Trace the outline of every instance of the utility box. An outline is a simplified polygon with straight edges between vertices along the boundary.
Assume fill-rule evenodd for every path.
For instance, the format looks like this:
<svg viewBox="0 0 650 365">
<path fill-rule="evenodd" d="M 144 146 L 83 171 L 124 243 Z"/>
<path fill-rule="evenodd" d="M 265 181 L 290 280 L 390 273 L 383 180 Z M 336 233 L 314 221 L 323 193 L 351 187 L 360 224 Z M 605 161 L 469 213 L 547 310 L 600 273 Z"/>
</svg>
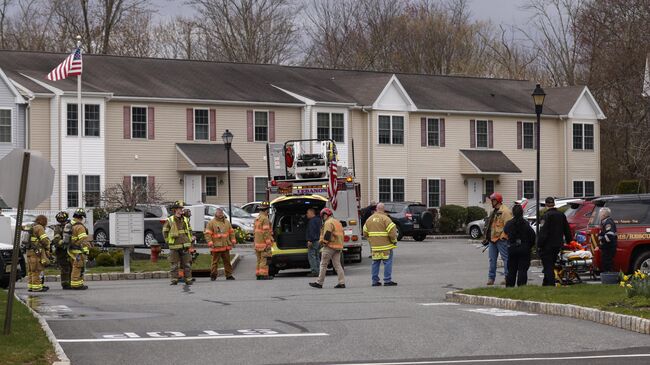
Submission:
<svg viewBox="0 0 650 365">
<path fill-rule="evenodd" d="M 186 206 L 185 209 L 189 209 L 191 213 L 190 222 L 193 231 L 198 232 L 203 232 L 206 224 L 204 215 L 205 215 L 205 205 L 193 205 L 191 206 Z"/>
<path fill-rule="evenodd" d="M 0 216 L 0 243 L 4 243 L 6 244 L 13 245 L 14 239 L 14 232 L 11 227 L 11 218 L 6 216 Z"/>
<path fill-rule="evenodd" d="M 144 246 L 144 214 L 141 212 L 117 212 L 109 214 L 109 232 L 111 244 L 118 246 Z"/>
</svg>

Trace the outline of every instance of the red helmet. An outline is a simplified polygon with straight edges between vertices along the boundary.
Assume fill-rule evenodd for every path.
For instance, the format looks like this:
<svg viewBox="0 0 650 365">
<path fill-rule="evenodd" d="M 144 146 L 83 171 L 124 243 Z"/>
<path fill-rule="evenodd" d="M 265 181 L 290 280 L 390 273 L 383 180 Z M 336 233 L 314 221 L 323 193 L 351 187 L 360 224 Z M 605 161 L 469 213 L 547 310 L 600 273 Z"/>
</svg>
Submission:
<svg viewBox="0 0 650 365">
<path fill-rule="evenodd" d="M 503 203 L 503 197 L 500 193 L 496 192 L 492 193 L 489 198 L 491 200 L 496 200 L 499 204 Z"/>
<path fill-rule="evenodd" d="M 325 214 L 329 216 L 332 216 L 333 214 L 332 210 L 329 208 L 324 208 L 320 211 L 320 215 L 321 217 Z"/>
</svg>

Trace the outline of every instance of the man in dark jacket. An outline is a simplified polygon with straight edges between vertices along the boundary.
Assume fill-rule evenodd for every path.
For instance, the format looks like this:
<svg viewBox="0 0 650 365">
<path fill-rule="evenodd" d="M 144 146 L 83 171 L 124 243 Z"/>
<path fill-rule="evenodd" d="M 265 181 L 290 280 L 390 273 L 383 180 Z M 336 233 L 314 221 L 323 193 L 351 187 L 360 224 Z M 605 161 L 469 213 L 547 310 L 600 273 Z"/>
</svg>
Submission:
<svg viewBox="0 0 650 365">
<path fill-rule="evenodd" d="M 601 227 L 599 235 L 599 240 L 600 242 L 599 247 L 601 254 L 601 272 L 612 272 L 613 268 L 613 262 L 616 251 L 617 243 L 617 228 L 615 223 L 611 216 L 611 209 L 604 207 L 599 210 L 599 217 L 601 221 Z"/>
<path fill-rule="evenodd" d="M 555 286 L 554 270 L 554 266 L 561 248 L 563 244 L 571 241 L 571 237 L 570 228 L 566 216 L 555 208 L 555 201 L 553 197 L 547 197 L 545 201 L 546 212 L 539 222 L 540 226 L 540 231 L 538 243 L 538 254 L 542 261 L 544 275 L 543 286 Z"/>
<path fill-rule="evenodd" d="M 320 262 L 319 257 L 320 245 L 319 241 L 321 228 L 322 224 L 321 219 L 316 213 L 315 208 L 309 208 L 307 211 L 307 218 L 309 219 L 307 227 L 307 232 L 306 236 L 308 251 L 308 257 L 311 273 L 307 276 L 316 277 L 319 275 L 319 270 Z"/>
</svg>

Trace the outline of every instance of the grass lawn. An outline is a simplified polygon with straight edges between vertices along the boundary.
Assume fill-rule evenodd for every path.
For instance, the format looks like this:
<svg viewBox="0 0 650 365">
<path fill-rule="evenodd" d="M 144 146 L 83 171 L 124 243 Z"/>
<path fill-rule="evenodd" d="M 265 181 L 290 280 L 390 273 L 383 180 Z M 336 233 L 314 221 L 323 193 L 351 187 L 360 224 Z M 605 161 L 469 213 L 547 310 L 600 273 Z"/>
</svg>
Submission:
<svg viewBox="0 0 650 365">
<path fill-rule="evenodd" d="M 531 285 L 516 288 L 486 287 L 464 290 L 459 293 L 466 294 L 542 302 L 569 304 L 600 309 L 621 314 L 632 315 L 650 319 L 650 298 L 636 296 L 628 299 L 624 288 L 617 285 L 580 284 L 562 287 L 546 287 Z"/>
<path fill-rule="evenodd" d="M 159 271 L 170 271 L 170 265 L 166 256 L 160 256 L 157 263 L 153 263 L 149 260 L 131 260 L 130 267 L 132 273 Z M 117 266 L 101 266 L 89 267 L 86 269 L 86 273 L 98 273 L 123 272 L 123 265 Z M 200 254 L 192 266 L 193 269 L 209 269 L 211 261 L 211 254 Z M 61 272 L 55 266 L 46 268 L 45 273 L 47 275 L 57 275 Z M 220 262 L 218 267 L 223 267 L 222 263 Z"/>
<path fill-rule="evenodd" d="M 7 365 L 31 365 L 50 364 L 57 359 L 52 346 L 41 327 L 38 321 L 22 303 L 14 299 L 12 328 L 11 335 L 6 336 L 0 332 L 0 363 Z M 2 323 L 4 323 L 4 317 L 6 312 L 7 296 L 7 290 L 0 290 L 0 311 L 2 314 Z"/>
</svg>

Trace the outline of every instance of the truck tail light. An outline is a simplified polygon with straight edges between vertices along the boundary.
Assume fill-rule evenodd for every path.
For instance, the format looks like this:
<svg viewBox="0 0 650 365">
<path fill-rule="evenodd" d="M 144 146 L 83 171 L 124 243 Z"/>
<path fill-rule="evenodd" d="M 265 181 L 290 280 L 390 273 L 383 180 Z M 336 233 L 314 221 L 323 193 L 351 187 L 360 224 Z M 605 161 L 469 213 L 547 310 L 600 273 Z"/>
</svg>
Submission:
<svg viewBox="0 0 650 365">
<path fill-rule="evenodd" d="M 349 242 L 350 240 L 350 236 L 346 236 L 348 235 L 344 236 L 344 242 Z"/>
<path fill-rule="evenodd" d="M 277 186 L 277 181 L 276 180 L 272 180 L 271 183 L 272 186 Z"/>
<path fill-rule="evenodd" d="M 355 220 L 349 220 L 348 223 L 350 225 L 357 225 L 357 221 Z"/>
<path fill-rule="evenodd" d="M 159 220 L 161 224 L 165 224 L 167 220 L 165 219 L 161 219 Z"/>
<path fill-rule="evenodd" d="M 357 235 L 353 235 L 352 237 L 352 241 L 354 242 L 358 241 L 358 237 Z"/>
</svg>

